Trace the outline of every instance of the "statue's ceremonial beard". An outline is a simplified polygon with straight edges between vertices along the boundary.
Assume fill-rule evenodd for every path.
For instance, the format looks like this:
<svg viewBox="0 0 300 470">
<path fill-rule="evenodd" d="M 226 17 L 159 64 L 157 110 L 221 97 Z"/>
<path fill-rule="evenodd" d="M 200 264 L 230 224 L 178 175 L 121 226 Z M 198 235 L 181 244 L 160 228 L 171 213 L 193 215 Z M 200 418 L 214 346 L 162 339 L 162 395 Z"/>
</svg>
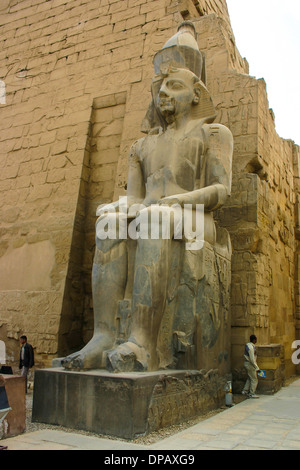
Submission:
<svg viewBox="0 0 300 470">
<path fill-rule="evenodd" d="M 159 103 L 159 108 L 162 115 L 166 120 L 168 122 L 173 122 L 175 117 L 175 104 L 173 99 L 161 99 Z"/>
<path fill-rule="evenodd" d="M 159 107 L 160 111 L 164 117 L 166 117 L 171 114 L 174 114 L 175 112 L 175 104 L 173 99 L 172 98 L 170 99 L 160 99 L 159 102 Z"/>
</svg>

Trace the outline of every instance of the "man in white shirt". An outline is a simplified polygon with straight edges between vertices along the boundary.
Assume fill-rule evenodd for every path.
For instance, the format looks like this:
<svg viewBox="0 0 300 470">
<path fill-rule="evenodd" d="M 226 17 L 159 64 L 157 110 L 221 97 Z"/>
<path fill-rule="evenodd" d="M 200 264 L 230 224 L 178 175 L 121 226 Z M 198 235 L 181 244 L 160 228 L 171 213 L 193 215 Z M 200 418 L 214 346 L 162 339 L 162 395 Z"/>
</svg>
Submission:
<svg viewBox="0 0 300 470">
<path fill-rule="evenodd" d="M 250 342 L 245 345 L 244 357 L 245 359 L 244 366 L 248 374 L 248 378 L 243 389 L 242 394 L 246 395 L 250 398 L 257 398 L 259 397 L 255 394 L 258 382 L 257 374 L 260 370 L 257 364 L 256 360 L 257 354 L 255 346 L 257 339 L 255 335 L 250 335 Z"/>
</svg>

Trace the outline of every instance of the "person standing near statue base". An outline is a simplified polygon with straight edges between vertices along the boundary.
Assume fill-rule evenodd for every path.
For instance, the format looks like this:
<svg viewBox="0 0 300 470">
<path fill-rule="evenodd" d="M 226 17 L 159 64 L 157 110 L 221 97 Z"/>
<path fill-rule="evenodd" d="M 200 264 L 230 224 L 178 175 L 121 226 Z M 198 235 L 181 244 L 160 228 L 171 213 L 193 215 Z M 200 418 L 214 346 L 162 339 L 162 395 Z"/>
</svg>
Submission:
<svg viewBox="0 0 300 470">
<path fill-rule="evenodd" d="M 24 335 L 20 337 L 20 345 L 21 343 L 20 355 L 19 368 L 21 371 L 21 376 L 25 376 L 25 393 L 27 393 L 27 380 L 29 369 L 33 367 L 34 363 L 34 354 L 33 347 L 28 343 L 27 342 L 27 337 Z"/>
<path fill-rule="evenodd" d="M 258 382 L 257 373 L 261 371 L 256 361 L 257 355 L 255 345 L 257 341 L 257 337 L 254 335 L 250 335 L 250 342 L 245 345 L 244 357 L 245 359 L 244 366 L 247 372 L 248 376 L 247 380 L 243 389 L 242 394 L 248 396 L 248 398 L 260 398 L 256 394 L 256 390 Z"/>
</svg>

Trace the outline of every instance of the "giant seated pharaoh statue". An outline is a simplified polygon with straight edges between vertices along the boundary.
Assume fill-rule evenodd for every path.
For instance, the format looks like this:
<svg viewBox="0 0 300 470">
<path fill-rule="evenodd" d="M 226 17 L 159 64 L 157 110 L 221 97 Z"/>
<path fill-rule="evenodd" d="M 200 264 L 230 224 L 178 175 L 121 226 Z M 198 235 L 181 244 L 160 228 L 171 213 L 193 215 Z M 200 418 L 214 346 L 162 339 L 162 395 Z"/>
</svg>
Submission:
<svg viewBox="0 0 300 470">
<path fill-rule="evenodd" d="M 213 104 L 205 85 L 205 70 L 204 59 L 197 46 L 194 27 L 191 23 L 184 22 L 176 33 L 154 57 L 155 76 L 152 82 L 152 100 L 143 124 L 146 135 L 134 143 L 130 151 L 126 206 L 124 211 L 122 199 L 110 205 L 98 207 L 96 230 L 96 247 L 92 276 L 94 319 L 94 336 L 83 349 L 63 359 L 63 368 L 77 370 L 106 368 L 111 371 L 153 371 L 161 369 L 206 369 L 217 368 L 227 372 L 229 367 L 230 331 L 229 305 L 231 245 L 227 231 L 218 226 L 214 219 L 214 212 L 223 205 L 230 194 L 233 141 L 231 133 L 225 126 L 214 123 L 215 115 Z M 115 236 L 109 236 L 105 228 L 114 228 Z"/>
</svg>

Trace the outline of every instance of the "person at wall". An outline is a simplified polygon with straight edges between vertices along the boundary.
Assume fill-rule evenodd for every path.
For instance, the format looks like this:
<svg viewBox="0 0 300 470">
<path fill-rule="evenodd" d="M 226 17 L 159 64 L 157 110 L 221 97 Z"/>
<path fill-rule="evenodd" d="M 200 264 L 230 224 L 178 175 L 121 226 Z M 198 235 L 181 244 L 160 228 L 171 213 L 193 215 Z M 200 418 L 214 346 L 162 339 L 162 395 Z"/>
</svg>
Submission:
<svg viewBox="0 0 300 470">
<path fill-rule="evenodd" d="M 245 359 L 244 366 L 247 372 L 248 376 L 246 383 L 242 392 L 243 395 L 247 395 L 250 398 L 259 398 L 256 394 L 256 390 L 258 382 L 257 373 L 260 369 L 256 362 L 257 354 L 255 346 L 257 342 L 257 337 L 254 335 L 250 335 L 250 341 L 245 346 L 244 357 Z"/>
<path fill-rule="evenodd" d="M 20 350 L 20 355 L 19 368 L 21 371 L 21 376 L 25 376 L 25 393 L 27 393 L 27 380 L 29 369 L 33 367 L 34 363 L 34 354 L 33 347 L 28 343 L 27 342 L 27 338 L 24 334 L 20 338 L 21 349 Z"/>
</svg>

